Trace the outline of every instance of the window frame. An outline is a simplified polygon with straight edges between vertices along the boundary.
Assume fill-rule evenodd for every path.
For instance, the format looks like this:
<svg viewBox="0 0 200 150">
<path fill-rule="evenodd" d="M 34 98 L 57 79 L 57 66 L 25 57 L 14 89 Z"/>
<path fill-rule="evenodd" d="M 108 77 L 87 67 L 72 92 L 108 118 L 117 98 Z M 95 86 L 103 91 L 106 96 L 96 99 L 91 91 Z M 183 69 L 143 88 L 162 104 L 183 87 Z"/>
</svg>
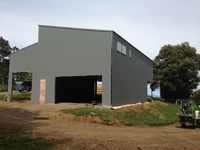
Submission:
<svg viewBox="0 0 200 150">
<path fill-rule="evenodd" d="M 127 51 L 126 46 L 122 44 L 122 54 L 127 55 Z"/>
<path fill-rule="evenodd" d="M 121 52 L 121 47 L 122 49 L 121 44 L 118 40 L 117 42 L 117 51 Z"/>
<path fill-rule="evenodd" d="M 118 40 L 116 46 L 117 44 L 117 51 L 124 55 L 127 55 L 127 47 L 123 44 L 120 42 Z"/>
</svg>

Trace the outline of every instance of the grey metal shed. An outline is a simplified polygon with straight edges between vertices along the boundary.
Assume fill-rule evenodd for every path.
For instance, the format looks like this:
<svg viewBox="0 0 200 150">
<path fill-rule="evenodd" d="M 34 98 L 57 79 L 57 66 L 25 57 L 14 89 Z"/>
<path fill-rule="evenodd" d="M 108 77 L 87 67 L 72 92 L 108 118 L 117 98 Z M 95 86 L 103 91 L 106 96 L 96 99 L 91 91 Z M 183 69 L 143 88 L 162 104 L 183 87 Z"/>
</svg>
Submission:
<svg viewBox="0 0 200 150">
<path fill-rule="evenodd" d="M 152 61 L 146 56 L 124 39 L 115 32 L 114 31 L 86 29 L 59 27 L 39 25 L 39 37 L 38 42 L 25 48 L 24 48 L 10 56 L 9 81 L 8 91 L 10 96 L 12 95 L 12 74 L 18 72 L 28 72 L 32 73 L 32 101 L 36 103 L 49 103 L 72 102 L 90 102 L 99 98 L 96 94 L 97 81 L 102 81 L 103 87 L 102 97 L 100 99 L 102 105 L 113 106 L 142 102 L 146 101 L 147 93 L 147 83 L 152 81 L 153 76 L 152 65 Z"/>
</svg>

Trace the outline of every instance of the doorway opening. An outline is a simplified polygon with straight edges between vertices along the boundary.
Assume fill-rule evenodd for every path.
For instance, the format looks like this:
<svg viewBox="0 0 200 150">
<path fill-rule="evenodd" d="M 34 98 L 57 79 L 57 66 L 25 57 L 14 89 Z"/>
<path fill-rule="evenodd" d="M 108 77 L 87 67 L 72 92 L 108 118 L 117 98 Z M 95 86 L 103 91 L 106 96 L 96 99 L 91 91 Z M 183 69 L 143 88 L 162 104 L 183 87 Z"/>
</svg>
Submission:
<svg viewBox="0 0 200 150">
<path fill-rule="evenodd" d="M 32 73 L 28 72 L 14 72 L 16 73 L 12 73 L 12 88 L 11 95 L 12 99 L 17 100 L 31 100 L 32 88 Z"/>
<path fill-rule="evenodd" d="M 102 82 L 102 76 L 98 75 L 96 76 L 70 76 L 60 77 L 56 77 L 55 84 L 55 103 L 71 102 L 74 103 L 101 103 L 102 101 L 102 93 L 103 89 Z M 101 84 L 101 91 L 100 88 L 100 82 Z"/>
</svg>

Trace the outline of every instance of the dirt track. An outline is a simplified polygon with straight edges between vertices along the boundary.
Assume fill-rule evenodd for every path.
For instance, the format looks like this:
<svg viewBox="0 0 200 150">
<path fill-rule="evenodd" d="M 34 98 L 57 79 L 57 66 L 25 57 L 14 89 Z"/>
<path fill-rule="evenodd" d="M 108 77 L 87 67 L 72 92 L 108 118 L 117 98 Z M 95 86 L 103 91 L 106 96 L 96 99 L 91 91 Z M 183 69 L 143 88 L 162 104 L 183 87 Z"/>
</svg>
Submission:
<svg viewBox="0 0 200 150">
<path fill-rule="evenodd" d="M 8 103 L 0 101 L 0 129 L 6 129 L 11 130 L 15 129 L 20 130 L 24 130 L 32 132 L 34 136 L 39 137 L 52 142 L 56 145 L 57 149 L 94 149 L 101 150 L 105 149 L 118 150 L 130 150 L 128 149 L 135 150 L 163 150 L 183 150 L 185 149 L 200 150 L 200 128 L 192 129 L 186 129 L 180 128 L 176 125 L 163 126 L 157 127 L 148 127 L 134 126 L 130 127 L 124 126 L 110 126 L 93 123 L 76 121 L 70 118 L 70 116 L 65 115 L 59 112 L 59 109 L 70 108 L 75 106 L 70 104 L 48 105 L 35 105 L 27 103 Z M 40 115 L 49 117 L 49 120 L 38 120 L 34 119 L 34 116 L 40 116 Z M 82 105 L 76 105 L 78 107 Z"/>
</svg>

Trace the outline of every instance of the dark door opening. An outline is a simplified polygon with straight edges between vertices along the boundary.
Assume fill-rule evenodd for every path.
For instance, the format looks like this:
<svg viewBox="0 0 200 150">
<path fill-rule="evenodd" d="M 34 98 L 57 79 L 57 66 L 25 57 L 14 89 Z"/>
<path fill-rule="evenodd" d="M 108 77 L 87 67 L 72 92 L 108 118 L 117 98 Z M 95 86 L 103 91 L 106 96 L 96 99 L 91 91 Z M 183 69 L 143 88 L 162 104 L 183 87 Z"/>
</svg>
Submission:
<svg viewBox="0 0 200 150">
<path fill-rule="evenodd" d="M 100 81 L 102 81 L 102 76 L 73 76 L 69 77 L 56 77 L 55 84 L 55 103 L 71 102 L 76 103 L 89 103 L 93 102 L 97 103 L 101 103 L 102 96 L 97 91 L 97 83 Z"/>
</svg>

